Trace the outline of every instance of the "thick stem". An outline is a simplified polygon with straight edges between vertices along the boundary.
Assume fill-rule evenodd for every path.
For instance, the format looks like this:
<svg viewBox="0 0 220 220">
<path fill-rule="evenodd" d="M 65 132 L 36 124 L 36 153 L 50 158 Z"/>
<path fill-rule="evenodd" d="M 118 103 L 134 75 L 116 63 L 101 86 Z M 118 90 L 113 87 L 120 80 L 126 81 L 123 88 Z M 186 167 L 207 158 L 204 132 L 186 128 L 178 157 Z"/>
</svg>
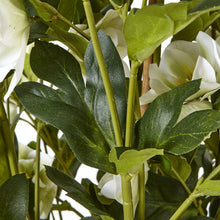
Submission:
<svg viewBox="0 0 220 220">
<path fill-rule="evenodd" d="M 105 62 L 102 52 L 98 37 L 93 14 L 91 4 L 89 0 L 83 0 L 83 3 L 87 19 L 88 24 L 90 31 L 91 37 L 93 44 L 94 49 L 97 60 L 100 70 L 105 89 L 108 102 L 110 111 L 115 135 L 116 143 L 117 146 L 123 146 L 122 136 L 121 135 L 121 130 L 118 115 L 112 87 L 110 81 L 108 74 L 107 68 Z"/>
<path fill-rule="evenodd" d="M 124 220 L 133 220 L 133 211 L 132 196 L 131 181 L 130 183 L 131 177 L 128 175 L 130 174 L 121 174 L 122 193 L 123 199 L 123 206 Z"/>
<path fill-rule="evenodd" d="M 138 215 L 138 220 L 144 220 L 145 218 L 145 170 L 144 163 L 140 169 L 139 174 L 138 178 L 139 176 L 139 198 Z"/>
<path fill-rule="evenodd" d="M 136 89 L 137 81 L 137 77 L 138 69 L 140 65 L 140 63 L 136 61 L 132 61 L 131 65 L 131 69 L 129 82 L 128 101 L 127 107 L 126 126 L 125 145 L 126 147 L 130 147 L 131 146 L 132 134 L 134 118 L 134 105 Z"/>
<path fill-rule="evenodd" d="M 12 176 L 18 173 L 18 169 L 17 158 L 11 133 L 9 121 L 8 121 L 4 107 L 2 101 L 0 101 L 0 120 L 3 131 L 4 140 L 7 147 L 7 154 L 10 168 Z"/>
<path fill-rule="evenodd" d="M 40 202 L 39 193 L 39 180 L 40 164 L 40 137 L 41 136 L 37 135 L 37 140 L 36 155 L 36 159 L 35 176 L 35 195 L 34 193 L 35 197 L 35 220 L 39 220 L 40 218 L 40 213 L 39 200 Z"/>
</svg>

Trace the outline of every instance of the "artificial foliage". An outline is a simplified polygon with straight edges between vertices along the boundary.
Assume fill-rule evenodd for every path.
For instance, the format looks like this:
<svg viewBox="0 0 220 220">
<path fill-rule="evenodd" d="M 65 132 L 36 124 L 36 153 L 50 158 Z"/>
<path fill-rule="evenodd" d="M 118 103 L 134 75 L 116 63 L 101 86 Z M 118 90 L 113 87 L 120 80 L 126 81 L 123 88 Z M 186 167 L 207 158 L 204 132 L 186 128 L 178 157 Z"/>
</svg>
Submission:
<svg viewBox="0 0 220 220">
<path fill-rule="evenodd" d="M 132 8 L 133 0 L 90 0 L 17 0 L 0 0 L 0 220 L 29 220 L 64 219 L 63 211 L 74 213 L 74 219 L 91 220 L 190 220 L 220 219 L 220 140 L 219 136 L 220 118 L 219 106 L 220 94 L 220 0 L 192 0 L 169 3 L 160 0 L 150 1 L 143 0 L 141 8 Z M 26 146 L 21 143 L 15 127 L 22 121 L 36 130 L 36 137 Z M 97 172 L 97 185 L 87 178 L 78 183 L 75 178 L 82 164 L 95 168 Z M 62 200 L 62 192 L 88 210 L 91 215 L 85 216 L 72 203 Z M 166 40 L 171 41 L 166 49 L 162 49 Z M 58 210 L 59 216 L 53 216 Z"/>
</svg>

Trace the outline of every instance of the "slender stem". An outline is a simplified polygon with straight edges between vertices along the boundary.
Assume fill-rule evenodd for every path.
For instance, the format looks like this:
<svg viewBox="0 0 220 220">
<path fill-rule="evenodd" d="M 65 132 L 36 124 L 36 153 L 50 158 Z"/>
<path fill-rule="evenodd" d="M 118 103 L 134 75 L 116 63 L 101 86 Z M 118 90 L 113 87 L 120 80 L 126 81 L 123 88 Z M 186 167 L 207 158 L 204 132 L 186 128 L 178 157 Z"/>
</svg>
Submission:
<svg viewBox="0 0 220 220">
<path fill-rule="evenodd" d="M 194 194 L 192 193 L 181 205 L 172 216 L 169 220 L 177 220 L 182 214 L 191 204 L 195 198 L 196 198 Z"/>
<path fill-rule="evenodd" d="M 186 191 L 189 195 L 192 193 L 190 189 L 188 187 L 184 181 L 178 173 L 173 167 L 172 170 L 172 171 L 174 174 L 178 179 Z M 197 208 L 200 214 L 200 215 L 205 216 L 204 210 L 202 208 L 198 203 L 196 199 L 194 199 L 193 202 L 194 206 Z"/>
<path fill-rule="evenodd" d="M 35 197 L 35 220 L 39 220 L 40 214 L 39 216 L 40 211 L 39 202 L 40 201 L 39 194 L 39 179 L 40 163 L 40 137 L 41 136 L 37 135 L 37 139 L 36 154 L 36 159 L 35 176 L 35 195 L 34 193 Z"/>
<path fill-rule="evenodd" d="M 141 5 L 142 8 L 146 6 L 147 4 L 147 0 L 142 0 L 142 7 Z"/>
<path fill-rule="evenodd" d="M 121 174 L 122 193 L 123 197 L 123 206 L 124 220 L 133 220 L 133 209 L 132 196 L 131 181 L 130 183 L 131 177 L 128 175 L 130 174 Z"/>
<path fill-rule="evenodd" d="M 108 74 L 107 68 L 105 62 L 102 52 L 98 37 L 93 14 L 91 4 L 89 0 L 83 0 L 83 3 L 87 19 L 88 24 L 90 31 L 91 37 L 93 44 L 94 49 L 97 60 L 100 70 L 105 89 L 108 102 L 112 120 L 115 136 L 117 146 L 123 146 L 122 136 L 121 135 L 121 130 L 118 115 L 115 101 L 112 88 Z"/>
<path fill-rule="evenodd" d="M 207 180 L 209 180 L 215 177 L 220 171 L 220 165 L 218 165 L 209 175 L 206 179 Z"/>
<path fill-rule="evenodd" d="M 66 23 L 67 24 L 80 34 L 85 38 L 88 40 L 90 40 L 90 37 L 79 28 L 72 23 L 67 19 L 59 13 L 57 14 L 58 18 L 59 19 Z"/>
<path fill-rule="evenodd" d="M 144 220 L 145 218 L 145 170 L 144 163 L 140 169 L 139 174 L 138 178 L 139 176 L 139 198 L 138 215 L 138 220 Z"/>
<path fill-rule="evenodd" d="M 127 108 L 126 125 L 125 144 L 126 147 L 130 147 L 131 145 L 132 135 L 134 116 L 134 105 L 136 89 L 137 81 L 137 74 L 140 63 L 136 61 L 132 61 L 131 65 L 131 69 L 129 82 L 128 101 Z"/>
<path fill-rule="evenodd" d="M 18 173 L 18 169 L 17 158 L 11 133 L 10 129 L 10 125 L 8 120 L 6 114 L 2 101 L 0 101 L 0 119 L 1 125 L 3 129 L 3 133 L 5 144 L 6 142 L 7 150 L 7 154 L 10 168 L 12 176 Z"/>
<path fill-rule="evenodd" d="M 128 11 L 130 4 L 130 0 L 127 0 L 127 1 L 124 5 L 122 9 L 122 13 L 120 14 L 122 14 L 122 18 L 123 22 L 124 23 L 127 17 Z"/>
</svg>

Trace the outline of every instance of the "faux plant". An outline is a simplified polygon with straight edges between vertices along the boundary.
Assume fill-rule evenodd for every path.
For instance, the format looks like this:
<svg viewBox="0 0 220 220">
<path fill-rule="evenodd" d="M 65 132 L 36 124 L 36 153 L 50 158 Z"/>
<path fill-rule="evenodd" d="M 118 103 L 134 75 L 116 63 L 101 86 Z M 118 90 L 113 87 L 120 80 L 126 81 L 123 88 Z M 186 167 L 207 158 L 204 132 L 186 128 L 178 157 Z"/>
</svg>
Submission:
<svg viewBox="0 0 220 220">
<path fill-rule="evenodd" d="M 220 219 L 220 140 L 219 136 L 220 116 L 220 0 L 192 0 L 166 4 L 162 0 L 149 1 L 143 0 L 141 9 L 132 8 L 132 0 L 41 0 L 0 0 L 0 220 L 14 220 L 55 219 L 53 211 L 59 211 L 59 219 L 63 219 L 62 212 L 68 210 L 78 215 L 78 220 L 191 220 Z M 24 121 L 36 130 L 37 137 L 26 146 L 21 144 L 15 128 L 20 121 Z M 81 163 L 97 169 L 97 185 L 87 179 L 77 182 L 75 177 Z M 61 191 L 66 191 L 68 196 L 89 210 L 91 216 L 84 216 L 70 203 L 61 199 Z M 169 38 L 171 42 L 163 52 L 160 46 Z M 54 157 L 48 154 L 52 149 Z M 28 120 L 23 118 L 23 114 L 27 116 Z M 125 62 L 127 56 L 129 61 Z"/>
</svg>

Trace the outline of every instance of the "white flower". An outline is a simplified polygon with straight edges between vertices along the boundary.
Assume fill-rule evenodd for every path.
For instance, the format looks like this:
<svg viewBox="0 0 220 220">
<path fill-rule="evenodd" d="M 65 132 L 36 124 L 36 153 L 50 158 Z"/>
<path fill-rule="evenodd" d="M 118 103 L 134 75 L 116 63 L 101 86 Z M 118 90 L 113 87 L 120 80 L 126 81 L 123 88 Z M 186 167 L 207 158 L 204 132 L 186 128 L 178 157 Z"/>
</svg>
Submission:
<svg viewBox="0 0 220 220">
<path fill-rule="evenodd" d="M 112 10 L 108 10 L 104 17 L 99 21 L 96 25 L 97 30 L 103 29 L 106 34 L 109 35 L 117 50 L 122 60 L 122 63 L 124 67 L 125 75 L 129 76 L 129 70 L 128 66 L 124 60 L 123 60 L 127 55 L 127 47 L 126 42 L 123 35 L 123 22 L 122 20 L 116 11 L 111 9 Z M 90 35 L 89 29 L 85 29 L 88 27 L 86 25 L 82 24 L 76 26 L 83 30 L 86 34 Z M 76 33 L 71 27 L 70 32 Z"/>
<path fill-rule="evenodd" d="M 19 81 L 21 77 L 23 69 L 24 64 L 25 52 L 29 34 L 29 24 L 25 10 L 22 0 L 1 0 L 0 3 L 0 83 L 4 80 L 6 76 L 11 69 L 15 69 L 15 72 L 8 90 L 4 98 L 7 99 Z"/>
<path fill-rule="evenodd" d="M 172 42 L 165 50 L 162 57 L 159 67 L 155 64 L 151 64 L 149 72 L 150 80 L 150 85 L 151 89 L 139 99 L 142 105 L 152 102 L 157 96 L 181 84 L 191 80 L 198 79 L 202 78 L 200 90 L 186 100 L 192 100 L 199 97 L 201 101 L 208 97 L 220 88 L 220 47 L 217 42 L 204 32 L 199 32 L 196 39 L 196 42 L 178 41 Z"/>
<path fill-rule="evenodd" d="M 99 190 L 100 188 L 100 195 L 102 195 L 106 197 L 111 199 L 115 199 L 117 201 L 121 204 L 123 204 L 122 192 L 121 181 L 121 177 L 118 173 L 118 175 L 114 175 L 109 173 L 105 173 L 99 182 L 98 185 Z M 135 214 L 135 212 L 139 199 L 139 191 L 138 176 L 138 172 L 134 172 L 136 173 L 129 173 L 130 177 L 131 175 L 132 196 L 133 210 Z M 146 162 L 145 164 L 145 183 L 147 180 L 149 167 L 148 166 Z"/>
<path fill-rule="evenodd" d="M 40 155 L 40 161 L 41 159 L 40 166 L 39 182 L 40 188 L 40 216 L 42 219 L 46 219 L 51 209 L 53 200 L 56 195 L 57 190 L 57 186 L 52 182 L 49 179 L 46 174 L 44 165 L 48 165 L 51 166 L 54 159 L 50 156 L 41 152 Z M 36 151 L 22 144 L 19 144 L 19 171 L 20 173 L 24 173 L 28 176 L 26 177 L 32 178 L 33 183 L 35 182 L 35 178 L 36 156 Z"/>
</svg>

